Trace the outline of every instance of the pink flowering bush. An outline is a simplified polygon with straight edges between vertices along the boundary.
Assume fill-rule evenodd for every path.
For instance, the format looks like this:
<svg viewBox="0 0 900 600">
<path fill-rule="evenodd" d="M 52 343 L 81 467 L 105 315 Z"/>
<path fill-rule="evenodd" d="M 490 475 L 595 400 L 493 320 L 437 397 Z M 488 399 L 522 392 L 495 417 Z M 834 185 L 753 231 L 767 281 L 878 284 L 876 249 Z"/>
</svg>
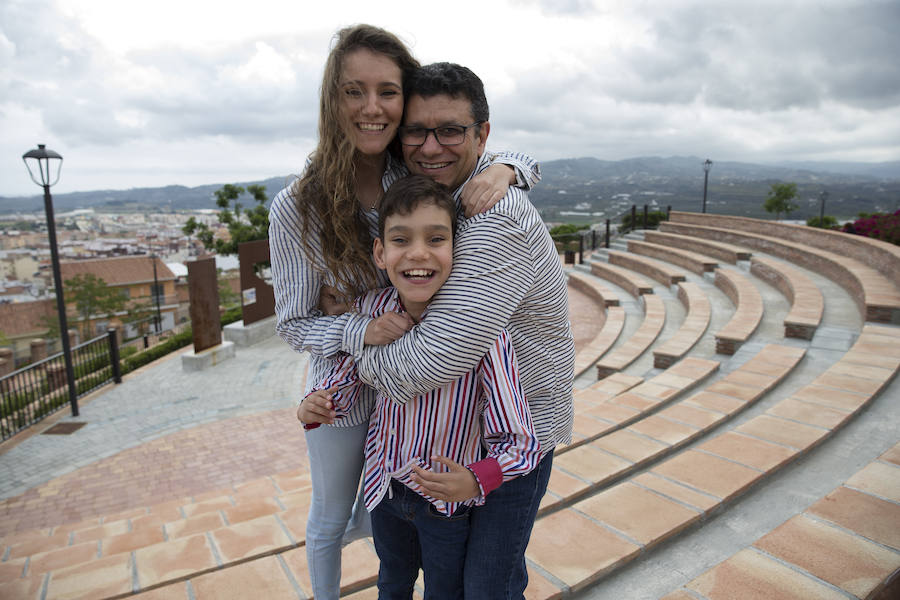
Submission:
<svg viewBox="0 0 900 600">
<path fill-rule="evenodd" d="M 879 213 L 868 215 L 861 215 L 857 220 L 852 223 L 848 223 L 843 226 L 842 231 L 862 235 L 891 243 L 896 245 L 900 245 L 900 209 L 891 214 L 883 214 Z"/>
</svg>

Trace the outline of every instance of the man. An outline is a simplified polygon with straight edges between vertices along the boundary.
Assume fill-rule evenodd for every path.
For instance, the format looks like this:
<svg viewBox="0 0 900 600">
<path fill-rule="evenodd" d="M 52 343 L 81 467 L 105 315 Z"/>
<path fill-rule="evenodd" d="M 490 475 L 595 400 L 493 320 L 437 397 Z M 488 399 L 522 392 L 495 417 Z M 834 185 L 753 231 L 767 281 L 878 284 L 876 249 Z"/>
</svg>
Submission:
<svg viewBox="0 0 900 600">
<path fill-rule="evenodd" d="M 466 598 L 522 598 L 527 582 L 524 555 L 541 498 L 546 490 L 555 444 L 570 442 L 573 415 L 572 396 L 574 346 L 569 322 L 566 281 L 556 250 L 541 218 L 522 190 L 511 186 L 506 196 L 488 211 L 461 222 L 456 236 L 451 276 L 432 301 L 422 322 L 394 343 L 384 346 L 367 346 L 356 354 L 360 378 L 396 401 L 404 401 L 448 383 L 475 366 L 503 327 L 509 331 L 519 362 L 520 377 L 542 451 L 542 460 L 531 473 L 504 484 L 487 497 L 485 505 L 473 510 L 465 570 Z M 490 128 L 488 107 L 481 80 L 467 68 L 446 62 L 421 67 L 407 82 L 405 118 L 399 134 L 405 161 L 410 172 L 427 175 L 456 191 L 457 205 L 460 188 L 475 174 L 488 165 L 483 153 Z"/>
</svg>

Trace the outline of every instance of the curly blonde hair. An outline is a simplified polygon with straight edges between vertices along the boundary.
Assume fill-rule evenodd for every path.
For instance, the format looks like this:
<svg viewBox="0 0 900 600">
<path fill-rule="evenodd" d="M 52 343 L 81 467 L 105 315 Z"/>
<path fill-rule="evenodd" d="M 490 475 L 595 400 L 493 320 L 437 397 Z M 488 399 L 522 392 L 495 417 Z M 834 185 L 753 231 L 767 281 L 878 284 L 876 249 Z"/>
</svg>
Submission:
<svg viewBox="0 0 900 600">
<path fill-rule="evenodd" d="M 341 111 L 339 89 L 345 56 L 362 48 L 391 59 L 400 68 L 404 82 L 419 65 L 402 41 L 388 31 L 369 25 L 361 24 L 341 29 L 335 36 L 334 44 L 326 62 L 320 94 L 319 140 L 305 173 L 293 186 L 291 192 L 302 222 L 302 240 L 308 256 L 316 256 L 315 249 L 311 247 L 311 240 L 318 239 L 325 265 L 319 266 L 333 274 L 338 290 L 346 301 L 376 286 L 377 274 L 371 255 L 372 238 L 367 225 L 360 217 L 355 183 L 357 150 L 347 131 Z M 308 235 L 313 228 L 318 228 L 319 236 Z"/>
</svg>

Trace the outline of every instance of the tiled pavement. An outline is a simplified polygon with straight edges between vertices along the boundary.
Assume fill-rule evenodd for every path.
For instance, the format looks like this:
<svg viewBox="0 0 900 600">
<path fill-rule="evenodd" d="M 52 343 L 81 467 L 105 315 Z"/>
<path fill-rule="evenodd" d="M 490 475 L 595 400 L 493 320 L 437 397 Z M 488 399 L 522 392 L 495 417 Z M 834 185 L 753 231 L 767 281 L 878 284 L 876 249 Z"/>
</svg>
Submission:
<svg viewBox="0 0 900 600">
<path fill-rule="evenodd" d="M 129 513 L 128 509 L 173 500 L 154 508 L 161 511 L 177 509 L 178 524 L 160 514 L 168 536 L 182 548 L 173 558 L 171 544 L 166 546 L 166 556 L 154 557 L 149 549 L 135 551 L 131 563 L 109 555 L 106 567 L 125 594 L 130 582 L 139 580 L 144 590 L 156 580 L 170 580 L 184 561 L 201 561 L 192 569 L 231 563 L 249 551 L 265 554 L 265 548 L 285 547 L 285 538 L 301 539 L 308 483 L 304 476 L 302 437 L 290 413 L 302 372 L 302 360 L 275 338 L 242 352 L 227 367 L 199 377 L 182 373 L 178 357 L 146 369 L 84 404 L 81 419 L 91 424 L 66 439 L 56 436 L 34 436 L 6 450 L 0 458 L 0 491 L 6 492 L 0 515 L 0 534 L 82 520 L 97 514 L 106 514 L 105 525 L 62 527 L 52 533 L 79 537 L 66 552 L 90 551 L 90 540 L 127 545 L 142 529 L 135 524 L 155 519 L 152 512 Z M 279 589 L 293 595 L 306 582 L 301 547 L 200 576 L 141 595 L 147 598 L 219 598 L 228 589 L 233 597 L 245 597 L 248 589 L 267 597 L 279 597 Z M 702 572 L 702 563 L 683 566 L 675 578 L 670 570 L 648 587 L 623 580 L 628 572 L 639 572 L 649 564 L 670 564 L 674 560 L 666 546 L 654 552 L 654 561 L 641 561 L 585 595 L 591 598 L 656 598 Z M 807 384 L 821 364 L 828 364 L 848 348 L 858 325 L 832 306 L 832 314 L 791 382 L 785 382 L 788 391 Z M 573 325 L 580 344 L 587 342 L 602 323 L 602 317 L 579 294 L 572 294 Z M 870 412 L 888 418 L 881 431 L 870 425 L 859 461 L 896 435 L 896 411 L 885 410 L 881 401 Z M 90 577 L 74 569 L 54 571 L 45 597 L 68 597 L 61 590 L 77 591 Z M 345 549 L 345 560 L 357 559 L 357 580 L 345 583 L 359 587 L 372 575 L 372 549 L 365 540 Z M 833 461 L 822 461 L 836 472 L 818 475 L 817 483 L 828 486 L 817 496 L 809 496 L 809 504 L 853 473 L 849 464 L 835 470 Z M 551 597 L 536 588 L 556 589 L 537 571 L 532 574 L 534 597 Z M 191 535 L 192 527 L 211 531 L 205 520 L 213 518 L 228 526 L 206 535 Z M 780 324 L 764 323 L 761 338 L 780 341 Z M 722 371 L 731 372 L 750 356 L 742 349 Z M 706 339 L 692 355 L 710 357 L 714 341 Z M 737 551 L 725 544 L 716 550 L 721 558 L 704 557 L 713 564 Z M 623 502 L 637 504 L 629 485 L 608 493 L 625 494 Z M 765 289 L 767 311 L 785 300 Z M 0 570 L 22 565 L 8 551 Z M 265 516 L 275 510 L 262 499 L 268 495 L 278 505 L 280 517 Z M 615 519 L 616 515 L 586 513 L 592 521 Z M 354 598 L 373 597 L 371 588 L 352 594 Z M 34 572 L 41 572 L 41 561 L 32 556 Z M 131 483 L 117 488 L 110 483 L 124 479 Z M 703 530 L 714 529 L 719 518 L 704 525 Z M 895 405 L 900 396 L 895 390 L 888 395 Z M 636 374 L 650 368 L 638 363 Z M 848 476 L 827 485 L 844 471 Z M 674 545 L 694 536 L 679 536 Z M 766 505 L 762 511 L 782 513 Z M 106 528 L 125 527 L 119 534 Z M 34 585 L 25 578 L 16 585 Z M 552 528 L 551 518 L 540 529 Z M 838 447 L 837 454 L 853 454 Z M 614 555 L 616 540 L 609 538 Z M 142 379 L 147 387 L 134 387 Z M 121 569 L 138 569 L 129 575 Z M 48 562 L 60 557 L 43 556 Z"/>
</svg>

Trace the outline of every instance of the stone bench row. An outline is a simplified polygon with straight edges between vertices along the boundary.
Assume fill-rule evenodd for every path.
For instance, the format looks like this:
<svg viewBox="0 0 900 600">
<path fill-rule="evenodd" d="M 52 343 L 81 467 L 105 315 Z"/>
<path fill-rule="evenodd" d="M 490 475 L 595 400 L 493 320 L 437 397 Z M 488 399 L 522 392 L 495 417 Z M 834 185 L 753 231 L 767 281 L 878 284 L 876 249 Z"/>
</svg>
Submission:
<svg viewBox="0 0 900 600">
<path fill-rule="evenodd" d="M 658 337 L 664 327 L 666 318 L 665 306 L 661 298 L 654 294 L 646 294 L 640 297 L 644 313 L 643 319 L 639 327 L 621 344 L 604 355 L 596 364 L 597 376 L 599 380 L 625 368 L 640 357 Z"/>
<path fill-rule="evenodd" d="M 840 589 L 856 598 L 897 598 L 900 594 L 900 576 L 900 443 L 862 469 L 845 483 L 828 494 L 799 515 L 793 517 L 724 561 L 698 576 L 678 590 L 664 596 L 661 600 L 692 600 L 717 598 L 725 591 L 732 597 L 748 597 L 761 595 L 768 598 L 795 596 L 842 599 L 847 597 L 834 589 Z"/>
<path fill-rule="evenodd" d="M 651 230 L 645 230 L 643 238 L 649 242 L 670 247 L 681 248 L 731 264 L 735 264 L 742 260 L 750 260 L 751 254 L 749 249 L 735 245 L 687 236 Z"/>
<path fill-rule="evenodd" d="M 752 257 L 750 272 L 777 289 L 789 300 L 791 307 L 784 320 L 784 336 L 808 340 L 812 338 L 822 319 L 824 312 L 824 297 L 814 282 L 799 270 L 787 264 L 761 256 Z"/>
<path fill-rule="evenodd" d="M 730 319 L 722 328 L 715 332 L 716 352 L 729 355 L 734 354 L 741 345 L 747 341 L 762 321 L 764 307 L 761 294 L 751 280 L 736 270 L 719 268 L 715 270 L 715 285 L 731 300 L 735 307 L 735 311 Z"/>
<path fill-rule="evenodd" d="M 624 310 L 619 306 L 620 302 L 618 296 L 598 278 L 571 271 L 568 276 L 569 285 L 585 294 L 596 304 L 604 308 L 605 316 L 603 324 L 597 334 L 576 354 L 574 372 L 576 378 L 587 370 L 604 354 L 609 350 L 618 338 L 624 326 L 625 320 Z"/>
</svg>

